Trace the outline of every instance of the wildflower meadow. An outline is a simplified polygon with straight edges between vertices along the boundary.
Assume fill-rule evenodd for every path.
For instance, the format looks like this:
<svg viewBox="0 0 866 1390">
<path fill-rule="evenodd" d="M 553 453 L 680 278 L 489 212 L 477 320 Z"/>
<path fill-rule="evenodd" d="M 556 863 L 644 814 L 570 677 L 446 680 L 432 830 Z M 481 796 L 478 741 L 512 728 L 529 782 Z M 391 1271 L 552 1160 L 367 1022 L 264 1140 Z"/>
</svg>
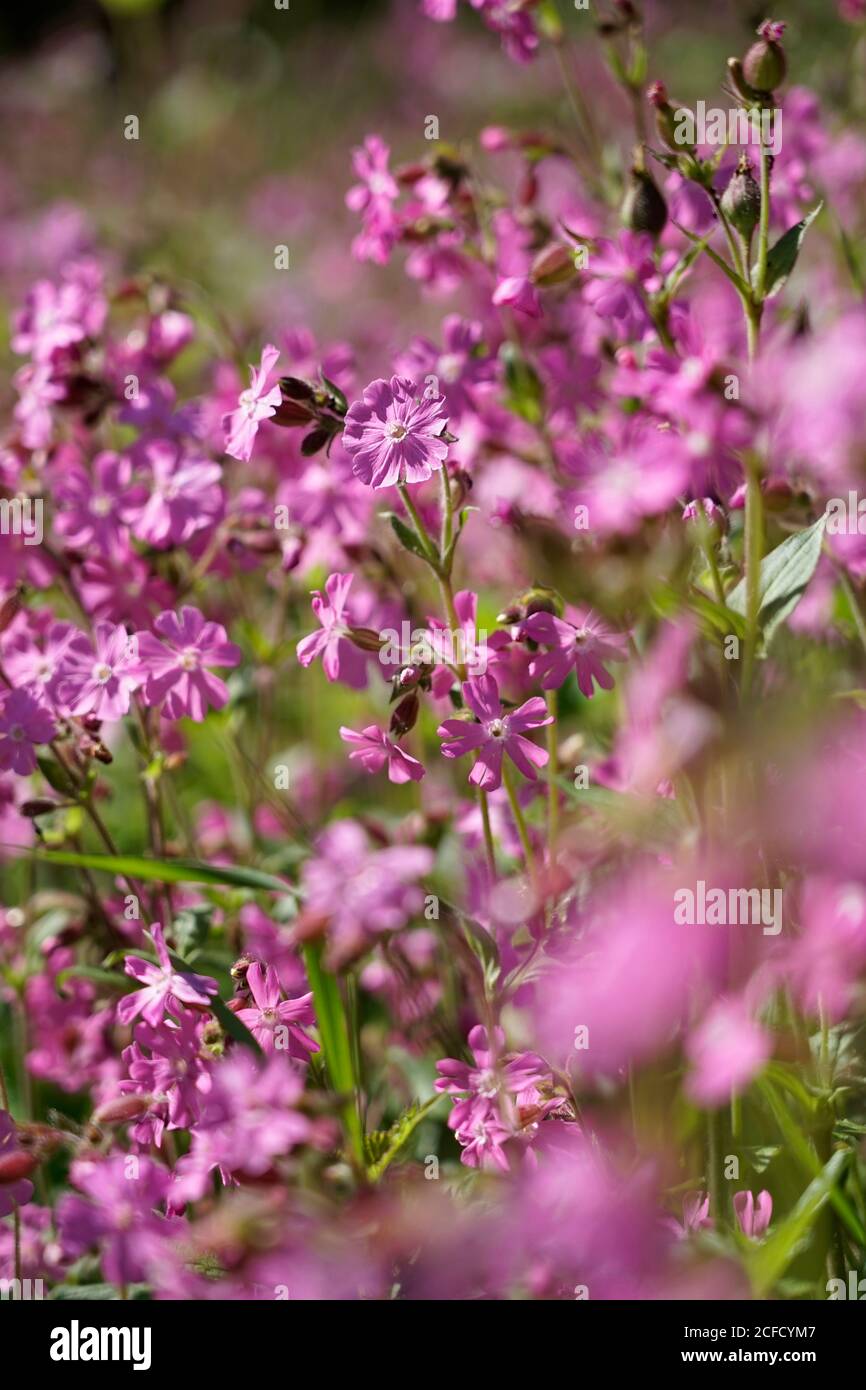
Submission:
<svg viewBox="0 0 866 1390">
<path fill-rule="evenodd" d="M 210 1302 L 560 1301 L 573 1305 L 567 1326 L 590 1338 L 594 1303 L 685 1303 L 699 1331 L 713 1309 L 757 1359 L 752 1326 L 803 1321 L 801 1305 L 866 1300 L 866 3 L 782 0 L 770 16 L 739 0 L 710 7 L 657 0 L 394 0 L 390 3 L 97 0 L 4 21 L 0 93 L 0 278 L 4 310 L 0 525 L 0 1327 L 11 1299 L 78 1311 L 51 1358 L 85 1360 L 91 1308 Z M 773 1343 L 764 1358 L 809 1360 L 804 1340 Z"/>
</svg>

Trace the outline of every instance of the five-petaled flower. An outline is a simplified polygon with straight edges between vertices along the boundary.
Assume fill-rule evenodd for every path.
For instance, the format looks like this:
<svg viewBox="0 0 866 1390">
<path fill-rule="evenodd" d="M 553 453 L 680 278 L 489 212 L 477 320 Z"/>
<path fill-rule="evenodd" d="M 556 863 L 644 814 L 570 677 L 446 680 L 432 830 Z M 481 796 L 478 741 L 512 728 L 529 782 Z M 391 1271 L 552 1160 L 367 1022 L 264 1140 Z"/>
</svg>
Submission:
<svg viewBox="0 0 866 1390">
<path fill-rule="evenodd" d="M 224 417 L 223 426 L 226 431 L 225 451 L 232 457 L 242 461 L 249 461 L 260 423 L 273 416 L 281 403 L 282 395 L 279 385 L 267 388 L 268 378 L 280 354 L 278 348 L 271 344 L 266 344 L 262 351 L 259 367 L 250 366 L 251 385 L 240 394 L 237 409 Z"/>
<path fill-rule="evenodd" d="M 145 702 L 152 706 L 164 702 L 164 711 L 169 719 L 188 717 L 200 723 L 205 717 L 208 707 L 222 708 L 228 700 L 228 690 L 224 682 L 208 670 L 208 666 L 233 667 L 240 663 L 241 650 L 228 640 L 225 628 L 219 624 L 206 621 L 199 609 L 184 605 L 178 615 L 170 611 L 162 612 L 153 624 L 163 641 L 149 633 L 139 633 L 138 650 L 146 680 L 144 691 Z"/>
<path fill-rule="evenodd" d="M 300 1060 L 307 1060 L 310 1053 L 318 1051 L 320 1047 L 301 1025 L 314 1025 L 315 1019 L 312 1004 L 312 993 L 290 999 L 283 999 L 277 971 L 271 966 L 264 967 L 258 962 L 253 962 L 248 969 L 246 978 L 253 1002 L 251 1006 L 237 1010 L 237 1017 L 249 1029 L 265 1051 L 285 1051 L 290 1056 Z"/>
<path fill-rule="evenodd" d="M 446 757 L 456 758 L 473 751 L 478 753 L 468 781 L 486 791 L 493 791 L 501 785 L 503 754 L 507 754 L 526 778 L 535 780 L 537 768 L 545 766 L 548 760 L 548 753 L 526 737 L 526 732 L 553 722 L 542 697 L 532 697 L 515 709 L 506 711 L 501 704 L 497 682 L 493 676 L 483 675 L 472 681 L 465 682 L 462 687 L 464 702 L 476 717 L 477 723 L 455 718 L 443 721 L 437 732 L 443 739 L 442 752 Z"/>
<path fill-rule="evenodd" d="M 117 1005 L 117 1017 L 122 1024 L 129 1024 L 139 1015 L 155 1029 L 162 1022 L 165 1010 L 173 1003 L 200 1009 L 209 1009 L 211 998 L 219 992 L 217 982 L 211 978 L 191 972 L 179 972 L 172 966 L 161 925 L 155 922 L 150 929 L 158 959 L 158 965 L 133 955 L 128 956 L 125 963 L 125 973 L 136 980 L 144 987 L 125 996 Z"/>
</svg>

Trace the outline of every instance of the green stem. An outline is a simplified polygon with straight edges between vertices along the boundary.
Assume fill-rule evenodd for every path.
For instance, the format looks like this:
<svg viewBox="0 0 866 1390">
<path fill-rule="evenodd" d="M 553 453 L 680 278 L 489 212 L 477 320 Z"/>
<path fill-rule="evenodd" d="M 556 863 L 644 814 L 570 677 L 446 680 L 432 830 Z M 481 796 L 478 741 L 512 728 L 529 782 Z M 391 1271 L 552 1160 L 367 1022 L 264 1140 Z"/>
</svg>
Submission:
<svg viewBox="0 0 866 1390">
<path fill-rule="evenodd" d="M 553 867 L 559 819 L 559 795 L 557 783 L 558 765 L 558 725 L 557 721 L 558 705 L 556 688 L 548 692 L 548 710 L 551 717 L 551 723 L 547 725 L 546 733 L 548 757 L 548 858 L 550 866 Z"/>
<path fill-rule="evenodd" d="M 484 840 L 488 864 L 491 875 L 491 881 L 496 879 L 496 870 L 495 851 L 490 819 L 489 805 L 487 793 L 484 789 L 478 787 L 478 798 L 482 821 Z"/>
<path fill-rule="evenodd" d="M 760 179 L 761 199 L 757 265 L 755 290 L 758 301 L 762 305 L 766 295 L 766 290 L 769 242 L 770 198 L 770 154 L 762 141 L 760 145 Z"/>
<path fill-rule="evenodd" d="M 412 521 L 426 558 L 431 567 L 438 574 L 440 570 L 440 558 L 436 548 L 411 497 L 406 484 L 398 482 L 397 487 L 407 511 Z"/>
<path fill-rule="evenodd" d="M 763 506 L 760 482 L 760 474 L 755 459 L 751 456 L 746 463 L 747 484 L 745 518 L 746 610 L 746 628 L 742 688 L 744 697 L 749 695 L 753 676 L 758 637 L 758 623 L 760 607 L 760 572 L 763 548 Z"/>
<path fill-rule="evenodd" d="M 534 884 L 538 883 L 538 874 L 536 862 L 524 816 L 519 803 L 510 768 L 507 763 L 503 751 L 502 777 L 522 848 L 528 873 Z"/>
<path fill-rule="evenodd" d="M 337 979 L 324 965 L 321 943 L 313 942 L 305 947 L 303 953 L 307 974 L 313 993 L 317 1024 L 321 1038 L 326 1068 L 331 1086 L 340 1099 L 340 1112 L 351 1152 L 359 1169 L 363 1171 L 365 1159 L 363 1127 L 358 1107 L 360 1081 L 351 1043 L 347 1014 Z"/>
<path fill-rule="evenodd" d="M 441 539 L 440 547 L 442 568 L 450 575 L 453 559 L 448 560 L 448 553 L 451 547 L 453 536 L 453 509 L 450 482 L 446 466 L 444 463 L 440 469 L 440 486 L 442 501 Z"/>
</svg>

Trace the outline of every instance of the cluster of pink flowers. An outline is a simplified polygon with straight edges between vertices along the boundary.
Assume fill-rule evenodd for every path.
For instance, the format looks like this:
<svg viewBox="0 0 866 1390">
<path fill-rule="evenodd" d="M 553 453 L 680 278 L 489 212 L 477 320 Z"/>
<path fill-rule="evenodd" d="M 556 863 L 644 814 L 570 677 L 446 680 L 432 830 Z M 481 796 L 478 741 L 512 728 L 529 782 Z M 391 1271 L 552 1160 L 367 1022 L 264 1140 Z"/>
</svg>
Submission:
<svg viewBox="0 0 866 1390">
<path fill-rule="evenodd" d="M 665 84 L 640 92 L 645 37 L 637 7 L 613 2 L 599 38 L 636 117 L 637 145 L 618 188 L 588 104 L 573 102 L 578 134 L 488 126 L 476 150 L 437 143 L 406 164 L 374 133 L 353 153 L 352 256 L 383 309 L 356 352 L 264 308 L 257 338 L 216 353 L 183 295 L 151 276 L 122 281 L 109 256 L 77 255 L 23 290 L 9 341 L 18 363 L 0 450 L 0 855 L 13 886 L 0 914 L 0 1016 L 20 1019 L 0 1049 L 0 1277 L 19 1270 L 61 1286 L 108 1283 L 163 1298 L 574 1298 L 782 1296 L 797 1253 L 810 1241 L 819 1294 L 827 1259 L 859 1270 L 866 1256 L 861 1019 L 866 971 L 863 533 L 831 533 L 824 513 L 863 483 L 865 309 L 854 288 L 866 143 L 849 131 L 843 161 L 814 93 L 785 86 L 784 25 L 767 20 L 728 71 L 732 101 L 784 113 L 785 149 L 677 147 Z M 513 60 L 566 58 L 555 10 L 523 0 L 469 0 Z M 403 258 L 410 285 L 443 305 L 441 331 L 416 332 L 384 289 L 384 267 Z M 796 1209 L 796 1237 L 761 1261 L 753 1249 Z M 425 20 L 453 21 L 458 0 L 420 0 Z M 49 1085 L 69 1111 L 36 1112 Z"/>
</svg>

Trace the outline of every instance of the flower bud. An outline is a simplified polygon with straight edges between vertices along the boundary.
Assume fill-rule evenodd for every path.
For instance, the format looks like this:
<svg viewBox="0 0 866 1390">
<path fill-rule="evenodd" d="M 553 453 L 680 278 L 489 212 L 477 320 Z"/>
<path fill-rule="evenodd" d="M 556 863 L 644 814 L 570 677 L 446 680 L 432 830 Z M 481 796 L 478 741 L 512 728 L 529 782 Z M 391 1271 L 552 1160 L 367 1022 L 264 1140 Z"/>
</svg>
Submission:
<svg viewBox="0 0 866 1390">
<path fill-rule="evenodd" d="M 0 1155 L 0 1184 L 9 1184 L 18 1182 L 29 1177 L 38 1165 L 38 1159 L 34 1154 L 20 1150 L 16 1150 L 12 1152 Z"/>
<path fill-rule="evenodd" d="M 562 616 L 563 604 L 561 597 L 553 590 L 542 586 L 535 586 L 520 597 L 520 601 L 523 611 L 524 617 L 528 617 L 535 613 L 545 612 L 558 616 Z"/>
<path fill-rule="evenodd" d="M 780 42 L 786 26 L 782 23 L 765 20 L 757 30 L 759 40 L 751 46 L 743 60 L 743 74 L 747 83 L 752 87 L 763 93 L 773 92 L 784 81 L 787 70 L 787 61 Z"/>
<path fill-rule="evenodd" d="M 364 627 L 348 627 L 345 633 L 353 643 L 362 650 L 370 652 L 379 652 L 385 643 L 385 639 L 372 629 Z"/>
<path fill-rule="evenodd" d="M 26 818 L 33 819 L 56 810 L 59 803 L 47 798 L 35 798 L 21 803 L 18 808 L 20 814 Z"/>
<path fill-rule="evenodd" d="M 93 1114 L 93 1121 L 96 1125 L 107 1123 L 120 1123 L 140 1117 L 147 1112 L 153 1101 L 153 1096 L 137 1094 L 133 1095 L 118 1096 L 102 1104 Z"/>
<path fill-rule="evenodd" d="M 398 705 L 391 716 L 389 732 L 397 737 L 401 737 L 413 728 L 417 720 L 420 708 L 420 702 L 416 692 L 412 690 Z"/>
<path fill-rule="evenodd" d="M 656 80 L 647 90 L 647 97 L 655 112 L 655 121 L 657 132 L 662 143 L 667 149 L 676 154 L 683 154 L 691 151 L 694 147 L 676 138 L 680 124 L 677 118 L 679 112 L 669 102 L 666 88 L 662 82 Z"/>
<path fill-rule="evenodd" d="M 733 86 L 738 95 L 748 104 L 760 103 L 767 95 L 750 86 L 745 77 L 742 64 L 739 59 L 729 58 L 727 62 L 728 72 Z"/>
<path fill-rule="evenodd" d="M 551 243 L 537 254 L 531 266 L 530 277 L 535 285 L 549 286 L 567 282 L 573 278 L 576 270 L 573 250 L 562 243 Z"/>
<path fill-rule="evenodd" d="M 761 189 L 752 172 L 752 163 L 745 153 L 740 159 L 736 170 L 730 180 L 721 200 L 721 207 L 728 219 L 735 229 L 748 239 L 752 234 L 759 221 L 761 205 Z"/>
<path fill-rule="evenodd" d="M 652 178 L 645 169 L 635 167 L 632 171 L 632 182 L 623 204 L 621 215 L 624 225 L 631 231 L 650 234 L 655 237 L 660 235 L 667 221 L 667 208 L 664 198 Z"/>
</svg>

